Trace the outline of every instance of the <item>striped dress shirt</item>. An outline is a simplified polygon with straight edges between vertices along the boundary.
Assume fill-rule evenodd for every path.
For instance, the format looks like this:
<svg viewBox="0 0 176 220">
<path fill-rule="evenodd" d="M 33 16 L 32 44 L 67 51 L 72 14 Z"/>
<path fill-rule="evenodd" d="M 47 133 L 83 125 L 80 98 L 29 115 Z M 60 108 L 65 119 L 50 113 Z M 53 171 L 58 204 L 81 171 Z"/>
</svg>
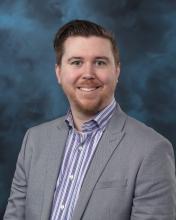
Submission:
<svg viewBox="0 0 176 220">
<path fill-rule="evenodd" d="M 83 124 L 81 132 L 78 132 L 74 127 L 72 116 L 71 112 L 69 112 L 65 120 L 68 125 L 69 129 L 69 134 L 66 143 L 65 151 L 60 172 L 58 178 L 56 185 L 53 201 L 51 215 L 50 220 L 71 220 L 73 215 L 74 208 L 78 199 L 80 190 L 86 173 L 89 165 L 91 161 L 96 148 L 99 141 L 107 124 L 113 113 L 116 103 L 114 98 L 113 101 L 105 108 L 96 115 L 95 118 Z"/>
</svg>

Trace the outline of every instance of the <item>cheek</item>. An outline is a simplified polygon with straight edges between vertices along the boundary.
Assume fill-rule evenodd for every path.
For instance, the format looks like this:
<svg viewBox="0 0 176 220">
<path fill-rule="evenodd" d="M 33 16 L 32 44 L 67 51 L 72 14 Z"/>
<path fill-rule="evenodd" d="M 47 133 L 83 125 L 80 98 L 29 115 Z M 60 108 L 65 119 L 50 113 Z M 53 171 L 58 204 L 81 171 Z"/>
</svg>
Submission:
<svg viewBox="0 0 176 220">
<path fill-rule="evenodd" d="M 110 68 L 107 68 L 103 70 L 97 72 L 98 78 L 103 82 L 105 83 L 103 84 L 111 84 L 112 82 L 116 82 L 117 80 L 117 76 L 116 69 L 114 68 L 108 67 Z"/>
<path fill-rule="evenodd" d="M 106 84 L 109 85 L 116 84 L 117 78 L 115 75 L 115 74 L 106 73 L 106 74 L 100 76 L 102 77 L 98 78 L 106 85 Z"/>
<path fill-rule="evenodd" d="M 63 71 L 60 78 L 61 80 L 61 84 L 65 84 L 63 85 L 67 86 L 71 84 L 75 84 L 74 83 L 76 80 L 76 75 L 74 73 L 67 71 L 69 72 L 64 71 L 64 73 Z"/>
</svg>

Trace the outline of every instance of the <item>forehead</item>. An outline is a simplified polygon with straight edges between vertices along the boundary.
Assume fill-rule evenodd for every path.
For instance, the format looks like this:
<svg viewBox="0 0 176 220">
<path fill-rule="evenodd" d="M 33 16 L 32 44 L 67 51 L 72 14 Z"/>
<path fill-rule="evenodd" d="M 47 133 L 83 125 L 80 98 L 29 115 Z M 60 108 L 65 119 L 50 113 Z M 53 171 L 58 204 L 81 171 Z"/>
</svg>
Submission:
<svg viewBox="0 0 176 220">
<path fill-rule="evenodd" d="M 77 36 L 73 36 L 75 37 L 69 37 L 64 43 L 64 54 L 70 56 L 74 53 L 74 56 L 76 52 L 76 55 L 89 55 L 93 54 L 100 55 L 112 55 L 112 46 L 110 40 L 102 37 L 93 36 L 87 37 Z"/>
</svg>

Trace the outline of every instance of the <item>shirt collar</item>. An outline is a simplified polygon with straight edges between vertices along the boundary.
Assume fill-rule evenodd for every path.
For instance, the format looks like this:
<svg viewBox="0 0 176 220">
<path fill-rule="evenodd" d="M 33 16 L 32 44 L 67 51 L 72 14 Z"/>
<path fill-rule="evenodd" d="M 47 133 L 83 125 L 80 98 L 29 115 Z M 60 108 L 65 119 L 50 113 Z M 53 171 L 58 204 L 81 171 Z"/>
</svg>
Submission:
<svg viewBox="0 0 176 220">
<path fill-rule="evenodd" d="M 96 114 L 94 118 L 86 122 L 82 125 L 82 132 L 91 132 L 96 129 L 104 129 L 107 123 L 111 117 L 115 108 L 116 104 L 115 98 L 114 98 L 111 103 L 102 110 Z M 69 127 L 70 128 L 75 128 L 74 125 L 72 114 L 70 109 L 67 113 L 65 121 Z"/>
</svg>

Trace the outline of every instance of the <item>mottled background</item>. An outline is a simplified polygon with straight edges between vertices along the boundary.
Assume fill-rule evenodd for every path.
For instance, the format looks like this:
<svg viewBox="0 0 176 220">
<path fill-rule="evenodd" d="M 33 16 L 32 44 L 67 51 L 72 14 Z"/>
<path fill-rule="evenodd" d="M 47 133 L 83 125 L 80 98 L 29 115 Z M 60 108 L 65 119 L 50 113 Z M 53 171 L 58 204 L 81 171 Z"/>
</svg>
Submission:
<svg viewBox="0 0 176 220">
<path fill-rule="evenodd" d="M 123 109 L 131 115 L 140 120 L 146 123 L 167 137 L 173 144 L 176 148 L 176 115 L 175 117 L 176 106 L 176 0 L 81 0 L 17 0 L 13 1 L 9 0 L 0 0 L 0 218 L 1 220 L 5 208 L 17 157 L 21 144 L 22 139 L 27 128 L 45 121 L 52 119 L 65 113 L 67 108 L 67 104 L 64 96 L 56 81 L 54 70 L 55 59 L 52 46 L 52 42 L 55 32 L 63 23 L 76 18 L 89 19 L 105 26 L 114 31 L 117 37 L 118 43 L 121 53 L 121 76 L 116 95 Z"/>
</svg>

